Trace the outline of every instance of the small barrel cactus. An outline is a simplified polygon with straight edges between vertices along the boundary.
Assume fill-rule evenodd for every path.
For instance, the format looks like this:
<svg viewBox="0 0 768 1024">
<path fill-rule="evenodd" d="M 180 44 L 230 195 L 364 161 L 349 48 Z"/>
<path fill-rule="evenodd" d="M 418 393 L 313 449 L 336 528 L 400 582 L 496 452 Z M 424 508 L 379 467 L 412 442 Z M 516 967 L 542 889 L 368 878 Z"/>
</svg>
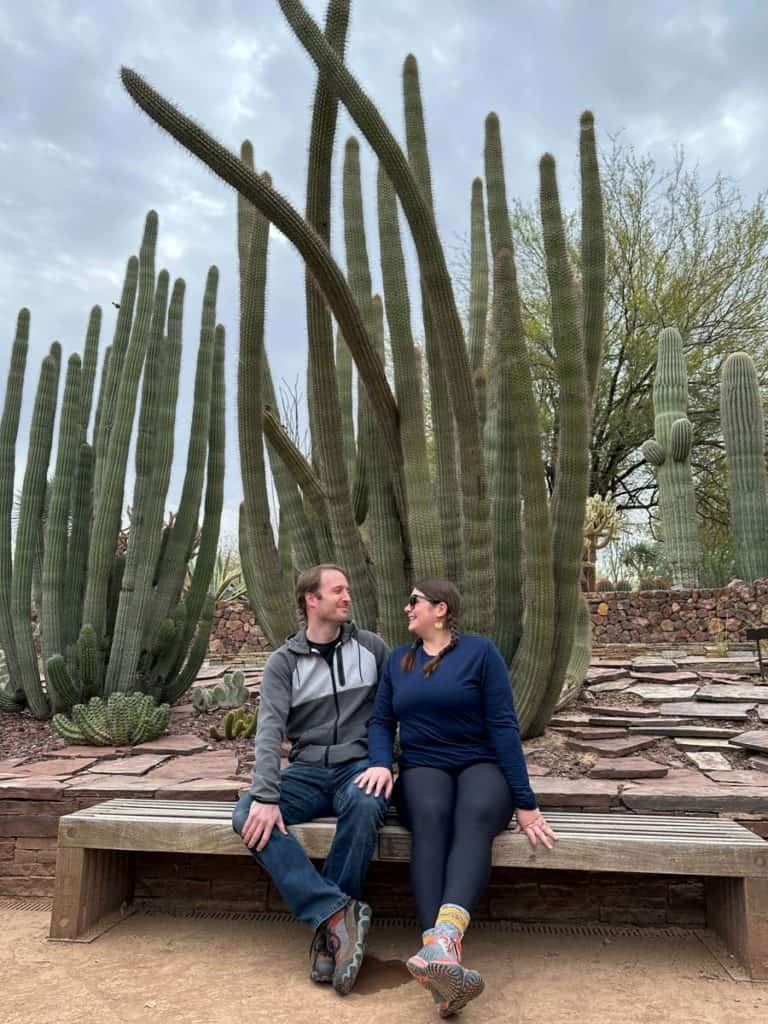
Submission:
<svg viewBox="0 0 768 1024">
<path fill-rule="evenodd" d="M 215 726 L 211 726 L 209 731 L 211 738 L 220 741 L 226 739 L 251 738 L 255 734 L 257 722 L 257 714 L 247 714 L 242 707 L 236 710 L 230 710 L 224 717 L 221 731 Z"/>
<path fill-rule="evenodd" d="M 99 697 L 93 697 L 85 704 L 75 704 L 71 710 L 71 718 L 63 714 L 54 715 L 53 726 L 56 733 L 70 743 L 106 746 L 110 745 L 121 746 L 140 743 L 157 738 L 166 731 L 170 718 L 170 707 L 167 703 L 158 705 L 148 694 L 119 692 L 111 695 L 106 702 Z"/>
</svg>

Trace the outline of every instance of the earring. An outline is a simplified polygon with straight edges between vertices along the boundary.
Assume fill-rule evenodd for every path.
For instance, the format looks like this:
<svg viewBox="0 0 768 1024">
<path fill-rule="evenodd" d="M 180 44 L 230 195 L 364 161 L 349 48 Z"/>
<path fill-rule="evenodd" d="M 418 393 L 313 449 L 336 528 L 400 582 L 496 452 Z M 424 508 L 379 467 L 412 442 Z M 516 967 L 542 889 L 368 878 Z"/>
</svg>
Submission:
<svg viewBox="0 0 768 1024">
<path fill-rule="evenodd" d="M 445 626 L 444 620 L 435 620 L 434 624 L 434 628 L 437 630 L 443 630 Z"/>
</svg>

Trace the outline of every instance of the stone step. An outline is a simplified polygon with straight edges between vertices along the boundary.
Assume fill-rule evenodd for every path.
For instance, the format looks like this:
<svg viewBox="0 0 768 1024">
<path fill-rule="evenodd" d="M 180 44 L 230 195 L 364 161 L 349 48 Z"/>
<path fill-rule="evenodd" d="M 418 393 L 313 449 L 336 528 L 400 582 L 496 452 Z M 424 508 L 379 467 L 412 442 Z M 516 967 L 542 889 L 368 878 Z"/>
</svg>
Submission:
<svg viewBox="0 0 768 1024">
<path fill-rule="evenodd" d="M 640 683 L 630 686 L 625 692 L 640 696 L 643 701 L 650 702 L 681 701 L 693 699 L 699 689 L 698 684 L 678 684 L 670 685 L 644 684 Z"/>
<path fill-rule="evenodd" d="M 678 660 L 677 664 L 679 668 L 697 672 L 709 672 L 718 671 L 751 675 L 759 674 L 759 667 L 757 659 L 747 654 L 725 658 L 713 658 L 685 657 Z"/>
<path fill-rule="evenodd" d="M 739 735 L 733 739 L 733 743 L 739 747 L 744 747 L 762 754 L 768 754 L 768 730 L 761 729 L 746 732 Z"/>
<path fill-rule="evenodd" d="M 768 703 L 768 685 L 747 685 L 735 683 L 713 683 L 700 686 L 696 695 L 696 701 L 728 702 L 733 701 L 739 701 L 763 703 Z"/>
<path fill-rule="evenodd" d="M 673 672 L 677 671 L 677 664 L 674 660 L 659 657 L 647 656 L 640 656 L 632 660 L 630 667 L 632 672 L 652 673 Z"/>
<path fill-rule="evenodd" d="M 698 683 L 699 677 L 697 673 L 688 671 L 651 672 L 645 671 L 630 671 L 630 677 L 639 682 L 647 682 L 651 684 L 668 684 L 672 685 L 686 683 Z"/>
<path fill-rule="evenodd" d="M 663 716 L 667 714 L 695 718 L 719 719 L 736 721 L 741 720 L 746 720 L 750 711 L 755 707 L 754 703 L 723 703 L 690 701 L 677 703 L 664 703 L 662 710 Z"/>
<path fill-rule="evenodd" d="M 730 763 L 724 755 L 718 751 L 699 751 L 687 750 L 685 753 L 686 758 L 701 770 L 706 772 L 713 771 L 727 772 L 731 770 Z"/>
<path fill-rule="evenodd" d="M 705 726 L 687 725 L 683 723 L 673 723 L 667 724 L 663 722 L 657 724 L 645 723 L 641 725 L 633 724 L 629 726 L 629 734 L 652 735 L 659 737 L 713 739 L 729 739 L 742 733 L 740 729 L 712 726 Z"/>
<path fill-rule="evenodd" d="M 732 769 L 730 770 L 722 770 L 708 771 L 707 774 L 714 782 L 736 785 L 763 786 L 768 786 L 768 773 L 752 770 L 742 770 Z"/>
<path fill-rule="evenodd" d="M 630 717 L 601 716 L 590 716 L 587 721 L 590 726 L 597 727 L 610 727 L 612 726 L 629 728 L 630 732 L 643 732 L 643 726 L 650 727 L 646 730 L 649 734 L 653 727 L 667 727 L 673 724 L 675 720 L 670 718 L 658 718 L 660 717 L 639 719 L 636 717 L 628 718 Z"/>
<path fill-rule="evenodd" d="M 589 778 L 616 779 L 661 778 L 668 774 L 668 767 L 641 757 L 624 757 L 617 759 L 601 759 L 597 761 L 588 774 Z"/>
<path fill-rule="evenodd" d="M 598 740 L 581 740 L 573 738 L 566 739 L 566 744 L 570 749 L 601 754 L 604 757 L 621 757 L 638 752 L 654 744 L 657 740 L 652 737 L 627 737 L 614 739 Z"/>
<path fill-rule="evenodd" d="M 626 727 L 601 727 L 579 726 L 568 726 L 566 727 L 561 727 L 559 731 L 570 737 L 582 740 L 594 740 L 624 738 L 628 735 Z"/>
<path fill-rule="evenodd" d="M 627 689 L 630 684 L 630 678 L 624 673 L 620 679 L 588 685 L 588 693 L 591 695 L 601 693 L 621 692 Z"/>
<path fill-rule="evenodd" d="M 690 751 L 725 751 L 738 752 L 739 748 L 735 746 L 731 740 L 723 738 L 712 738 L 700 737 L 694 738 L 680 737 L 676 737 L 674 741 L 677 747 L 685 752 Z"/>
</svg>

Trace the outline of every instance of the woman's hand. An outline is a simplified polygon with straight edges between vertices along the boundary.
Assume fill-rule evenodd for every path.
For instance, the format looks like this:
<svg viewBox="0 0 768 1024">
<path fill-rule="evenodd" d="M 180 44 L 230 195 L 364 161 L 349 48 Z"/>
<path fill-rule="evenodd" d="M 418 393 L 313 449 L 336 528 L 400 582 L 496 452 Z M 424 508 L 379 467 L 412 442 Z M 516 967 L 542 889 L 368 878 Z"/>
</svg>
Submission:
<svg viewBox="0 0 768 1024">
<path fill-rule="evenodd" d="M 549 849 L 553 848 L 552 840 L 556 841 L 557 837 L 538 808 L 531 810 L 527 810 L 518 808 L 515 813 L 517 825 L 512 831 L 524 833 L 533 848 L 539 841 Z"/>
<path fill-rule="evenodd" d="M 355 784 L 360 788 L 365 790 L 368 795 L 372 794 L 377 797 L 383 792 L 386 798 L 389 799 L 393 786 L 393 778 L 390 770 L 383 767 L 370 767 L 354 779 Z"/>
</svg>

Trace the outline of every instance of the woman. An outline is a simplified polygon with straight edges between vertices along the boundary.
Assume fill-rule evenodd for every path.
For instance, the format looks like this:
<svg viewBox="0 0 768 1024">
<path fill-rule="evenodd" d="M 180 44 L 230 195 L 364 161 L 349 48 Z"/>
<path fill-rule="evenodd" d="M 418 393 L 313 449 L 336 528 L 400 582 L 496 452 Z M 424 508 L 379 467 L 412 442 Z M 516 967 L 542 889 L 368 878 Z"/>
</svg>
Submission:
<svg viewBox="0 0 768 1024">
<path fill-rule="evenodd" d="M 461 967 L 461 943 L 472 909 L 490 877 L 492 841 L 515 814 L 518 830 L 524 832 L 533 846 L 540 842 L 550 849 L 555 835 L 539 810 L 529 783 L 506 667 L 496 647 L 486 638 L 459 632 L 460 597 L 455 585 L 444 579 L 425 579 L 416 584 L 404 608 L 413 642 L 391 653 L 379 683 L 368 738 L 371 766 L 355 781 L 369 793 L 391 793 L 394 734 L 399 721 L 401 750 L 395 800 L 401 818 L 412 832 L 411 881 L 423 933 L 421 949 L 406 962 L 410 973 L 432 993 L 442 1018 L 449 1016 L 482 992 L 485 983 L 478 972 Z"/>
</svg>

